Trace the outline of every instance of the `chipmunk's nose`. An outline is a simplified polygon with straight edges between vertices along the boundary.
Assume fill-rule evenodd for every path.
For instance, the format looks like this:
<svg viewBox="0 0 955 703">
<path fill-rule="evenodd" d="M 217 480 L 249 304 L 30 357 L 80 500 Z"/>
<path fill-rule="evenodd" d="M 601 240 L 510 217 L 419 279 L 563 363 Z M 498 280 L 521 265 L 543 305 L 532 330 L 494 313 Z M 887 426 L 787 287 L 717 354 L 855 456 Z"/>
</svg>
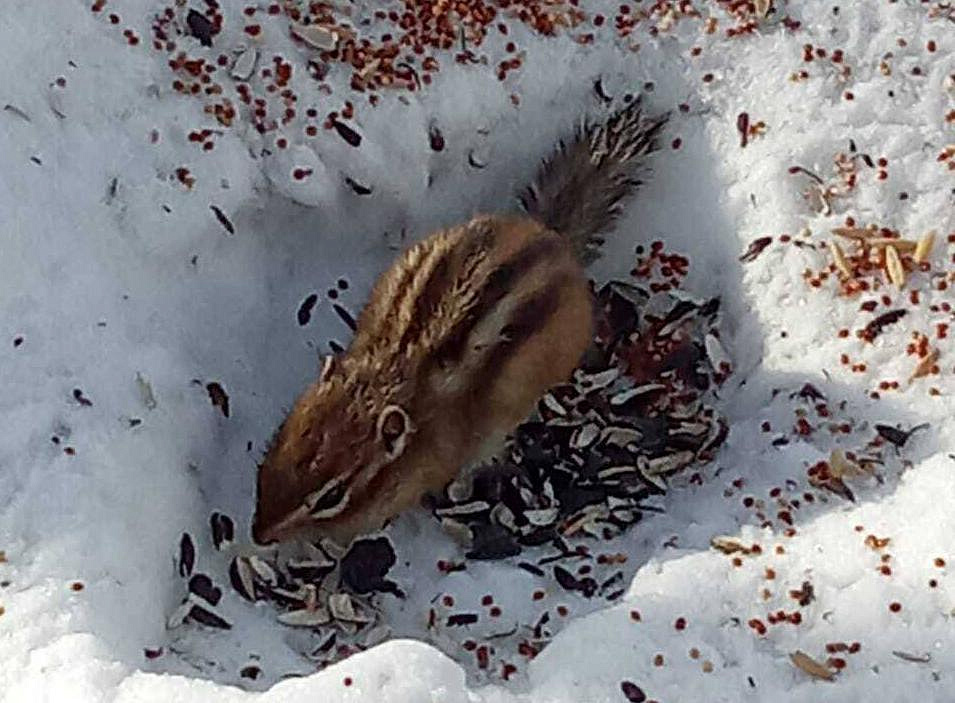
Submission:
<svg viewBox="0 0 955 703">
<path fill-rule="evenodd" d="M 253 541 L 260 546 L 264 546 L 275 543 L 279 540 L 270 526 L 264 524 L 259 513 L 254 516 L 251 530 Z"/>
</svg>

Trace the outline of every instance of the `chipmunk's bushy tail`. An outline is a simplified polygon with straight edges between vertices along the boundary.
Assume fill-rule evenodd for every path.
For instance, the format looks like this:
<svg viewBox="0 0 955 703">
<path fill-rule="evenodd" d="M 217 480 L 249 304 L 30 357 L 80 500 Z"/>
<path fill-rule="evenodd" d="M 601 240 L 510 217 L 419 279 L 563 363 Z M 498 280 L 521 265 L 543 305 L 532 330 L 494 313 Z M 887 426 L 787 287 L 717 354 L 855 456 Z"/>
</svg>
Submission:
<svg viewBox="0 0 955 703">
<path fill-rule="evenodd" d="M 621 210 L 623 200 L 643 184 L 639 177 L 644 168 L 644 158 L 658 148 L 657 139 L 668 119 L 668 114 L 652 118 L 644 118 L 638 98 L 613 114 L 603 123 L 584 123 L 577 128 L 571 143 L 560 142 L 554 154 L 544 161 L 534 182 L 520 194 L 520 202 L 526 212 L 553 230 L 570 238 L 581 261 L 586 265 L 597 259 L 604 240 L 600 235 L 610 230 Z"/>
</svg>

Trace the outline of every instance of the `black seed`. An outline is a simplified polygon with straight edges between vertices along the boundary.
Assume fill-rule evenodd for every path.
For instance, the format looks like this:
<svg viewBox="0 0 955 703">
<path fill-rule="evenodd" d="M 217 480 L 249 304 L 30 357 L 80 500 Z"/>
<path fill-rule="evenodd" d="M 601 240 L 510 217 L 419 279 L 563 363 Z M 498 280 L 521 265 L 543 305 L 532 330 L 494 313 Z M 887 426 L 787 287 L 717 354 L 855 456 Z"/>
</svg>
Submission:
<svg viewBox="0 0 955 703">
<path fill-rule="evenodd" d="M 215 25 L 205 16 L 194 9 L 190 9 L 187 18 L 187 24 L 191 35 L 198 39 L 203 46 L 212 47 L 212 38 L 216 32 Z"/>
<path fill-rule="evenodd" d="M 20 347 L 24 340 L 22 336 L 18 336 L 13 339 L 13 344 L 14 348 Z"/>
<path fill-rule="evenodd" d="M 357 132 L 345 124 L 337 120 L 332 123 L 334 127 L 340 136 L 349 144 L 354 147 L 358 147 L 360 145 L 362 138 Z"/>
<path fill-rule="evenodd" d="M 546 574 L 543 570 L 536 566 L 527 562 L 520 562 L 518 566 L 528 572 L 539 577 L 542 577 Z"/>
<path fill-rule="evenodd" d="M 234 522 L 229 516 L 216 512 L 211 515 L 210 520 L 213 542 L 216 549 L 220 549 L 223 543 L 234 541 Z"/>
<path fill-rule="evenodd" d="M 359 183 L 350 177 L 346 176 L 345 179 L 346 184 L 352 189 L 352 191 L 358 195 L 368 195 L 372 194 L 373 190 L 371 187 Z"/>
<path fill-rule="evenodd" d="M 221 598 L 222 594 L 221 589 L 214 585 L 210 577 L 205 574 L 198 573 L 191 576 L 188 586 L 190 592 L 202 598 L 208 602 L 213 606 L 217 605 Z"/>
<path fill-rule="evenodd" d="M 181 537 L 179 548 L 179 574 L 183 577 L 187 577 L 191 575 L 195 564 L 195 548 L 191 536 L 184 532 Z"/>
<path fill-rule="evenodd" d="M 634 683 L 629 681 L 622 681 L 620 685 L 622 692 L 628 701 L 632 703 L 642 703 L 646 700 L 646 696 L 642 689 Z"/>
<path fill-rule="evenodd" d="M 353 331 L 355 331 L 357 327 L 356 323 L 352 315 L 342 306 L 336 303 L 337 304 L 333 304 L 333 308 L 346 325 Z"/>
<path fill-rule="evenodd" d="M 221 209 L 214 205 L 210 205 L 210 208 L 214 213 L 217 219 L 227 232 L 231 235 L 235 234 L 235 229 L 233 225 Z"/>
<path fill-rule="evenodd" d="M 337 285 L 340 290 L 346 290 L 349 288 L 349 284 L 347 280 L 343 278 L 338 278 Z"/>
<path fill-rule="evenodd" d="M 255 593 L 247 591 L 240 577 L 238 564 L 239 558 L 232 559 L 229 569 L 229 575 L 231 584 L 234 590 L 247 600 L 252 601 L 256 601 Z"/>
<path fill-rule="evenodd" d="M 224 416 L 228 418 L 230 414 L 229 407 L 229 397 L 220 383 L 216 382 L 210 382 L 205 386 L 213 406 L 219 408 Z"/>
<path fill-rule="evenodd" d="M 261 670 L 259 666 L 252 664 L 254 665 L 248 665 L 244 667 L 240 670 L 240 677 L 255 680 L 261 675 Z"/>
<path fill-rule="evenodd" d="M 220 629 L 231 629 L 231 624 L 217 614 L 196 604 L 191 610 L 189 614 L 190 618 L 201 624 Z"/>
<path fill-rule="evenodd" d="M 452 615 L 447 618 L 447 625 L 452 627 L 472 624 L 478 622 L 479 616 L 473 613 L 461 613 Z"/>
<path fill-rule="evenodd" d="M 82 406 L 89 407 L 93 405 L 93 404 L 89 399 L 85 397 L 82 390 L 78 388 L 74 388 L 72 394 L 74 399 Z"/>
<path fill-rule="evenodd" d="M 596 95 L 600 101 L 606 104 L 610 104 L 612 101 L 612 97 L 606 94 L 602 83 L 602 79 L 598 78 L 593 84 L 593 88 Z"/>
<path fill-rule="evenodd" d="M 391 593 L 403 598 L 403 594 L 395 583 L 385 578 L 396 562 L 396 556 L 393 545 L 385 536 L 372 539 L 363 539 L 355 542 L 340 562 L 340 566 L 342 582 L 355 592 L 361 594 L 377 591 Z"/>
<path fill-rule="evenodd" d="M 445 147 L 445 140 L 443 135 L 439 128 L 433 123 L 429 128 L 429 145 L 432 150 L 438 152 L 443 151 Z"/>
<path fill-rule="evenodd" d="M 300 326 L 306 326 L 310 321 L 312 311 L 318 299 L 317 294 L 312 293 L 305 298 L 300 305 L 297 312 L 297 321 Z"/>
<path fill-rule="evenodd" d="M 917 431 L 929 428 L 927 422 L 913 427 L 907 431 L 883 424 L 878 424 L 874 427 L 879 435 L 897 447 L 901 447 L 905 445 L 911 435 Z"/>
</svg>

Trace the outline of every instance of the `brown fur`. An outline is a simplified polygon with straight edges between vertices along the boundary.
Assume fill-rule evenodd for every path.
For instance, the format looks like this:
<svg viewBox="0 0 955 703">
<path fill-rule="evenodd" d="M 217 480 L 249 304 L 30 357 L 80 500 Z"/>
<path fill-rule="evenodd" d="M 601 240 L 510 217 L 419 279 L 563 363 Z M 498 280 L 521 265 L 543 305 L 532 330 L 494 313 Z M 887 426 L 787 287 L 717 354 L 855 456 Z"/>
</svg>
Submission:
<svg viewBox="0 0 955 703">
<path fill-rule="evenodd" d="M 526 417 L 547 388 L 568 378 L 591 339 L 591 299 L 581 261 L 589 260 L 598 229 L 611 225 L 620 201 L 634 185 L 630 160 L 649 152 L 662 122 L 643 123 L 633 105 L 599 128 L 585 128 L 573 143 L 545 165 L 540 179 L 525 198 L 528 211 L 538 216 L 480 216 L 461 226 L 437 232 L 408 250 L 377 282 L 358 320 L 356 334 L 348 350 L 297 401 L 260 466 L 253 535 L 258 542 L 327 536 L 343 544 L 358 534 L 380 528 L 385 521 L 419 502 L 424 493 L 440 490 L 487 447 L 492 446 Z M 322 502 L 319 518 L 315 502 L 339 481 L 344 481 L 350 496 L 330 509 Z M 387 414 L 389 426 L 407 429 L 397 441 L 380 429 Z"/>
</svg>

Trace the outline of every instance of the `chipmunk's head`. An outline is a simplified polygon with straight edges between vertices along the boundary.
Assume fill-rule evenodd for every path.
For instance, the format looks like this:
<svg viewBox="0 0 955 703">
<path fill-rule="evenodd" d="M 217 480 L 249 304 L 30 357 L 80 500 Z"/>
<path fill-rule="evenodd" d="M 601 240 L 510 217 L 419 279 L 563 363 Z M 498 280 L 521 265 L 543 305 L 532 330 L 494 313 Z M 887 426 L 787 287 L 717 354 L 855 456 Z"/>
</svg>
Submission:
<svg viewBox="0 0 955 703">
<path fill-rule="evenodd" d="M 329 356 L 325 363 L 319 379 L 302 394 L 280 428 L 264 460 L 258 468 L 256 506 L 252 529 L 253 539 L 260 544 L 300 539 L 314 539 L 325 535 L 341 537 L 356 510 L 371 509 L 379 476 L 403 454 L 413 429 L 408 413 L 400 405 L 389 402 L 380 389 L 375 387 L 375 379 L 353 369 L 345 369 L 339 360 Z"/>
</svg>

